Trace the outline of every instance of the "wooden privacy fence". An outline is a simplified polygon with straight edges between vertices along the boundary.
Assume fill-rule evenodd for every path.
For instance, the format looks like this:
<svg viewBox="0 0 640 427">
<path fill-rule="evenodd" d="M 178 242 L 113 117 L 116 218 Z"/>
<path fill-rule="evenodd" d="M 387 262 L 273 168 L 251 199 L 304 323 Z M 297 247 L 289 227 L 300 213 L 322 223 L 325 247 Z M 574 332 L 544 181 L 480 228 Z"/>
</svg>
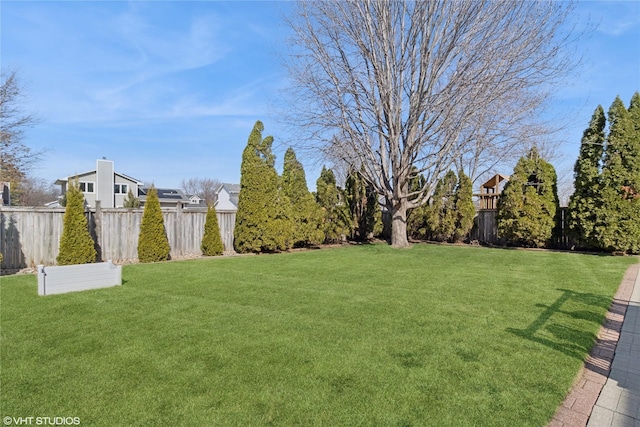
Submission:
<svg viewBox="0 0 640 427">
<path fill-rule="evenodd" d="M 472 229 L 470 239 L 483 243 L 495 243 L 498 241 L 497 224 L 497 210 L 479 210 L 474 220 L 474 225 Z"/>
<path fill-rule="evenodd" d="M 470 235 L 470 240 L 474 240 L 486 244 L 496 244 L 501 242 L 498 234 L 497 219 L 497 210 L 493 209 L 483 209 L 478 211 L 474 220 L 474 225 Z M 571 241 L 567 235 L 567 220 L 568 208 L 562 206 L 558 214 L 558 232 L 553 236 L 552 246 L 556 248 L 567 249 L 571 248 L 576 243 Z"/>
<path fill-rule="evenodd" d="M 40 265 L 54 265 L 59 249 L 59 244 L 63 226 L 64 208 L 35 208 L 1 207 L 0 212 L 0 251 L 3 255 L 2 269 L 13 270 Z M 143 209 L 102 209 L 98 206 L 86 211 L 90 232 L 96 244 L 99 261 L 108 259 L 118 263 L 137 260 L 137 246 Z M 165 228 L 171 249 L 171 258 L 177 258 L 201 255 L 200 245 L 204 231 L 206 208 L 185 209 L 177 208 L 162 208 Z M 233 251 L 233 234 L 236 215 L 235 211 L 218 211 L 217 216 L 225 251 Z"/>
</svg>

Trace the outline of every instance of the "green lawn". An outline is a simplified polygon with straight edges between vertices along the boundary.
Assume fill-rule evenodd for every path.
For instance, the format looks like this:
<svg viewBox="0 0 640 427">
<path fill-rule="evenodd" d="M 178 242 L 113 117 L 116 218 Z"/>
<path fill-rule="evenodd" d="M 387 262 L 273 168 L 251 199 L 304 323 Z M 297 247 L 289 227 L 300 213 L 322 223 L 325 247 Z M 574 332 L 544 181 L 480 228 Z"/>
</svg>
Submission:
<svg viewBox="0 0 640 427">
<path fill-rule="evenodd" d="M 444 426 L 545 426 L 573 382 L 627 266 L 639 258 L 417 244 L 408 250 L 395 250 L 382 244 L 272 255 L 205 259 L 124 267 L 122 287 L 38 298 L 35 276 L 2 277 L 0 288 L 1 328 L 1 417 L 60 416 L 80 417 L 83 426 L 202 426 L 206 425 L 399 426 L 421 425 Z"/>
</svg>

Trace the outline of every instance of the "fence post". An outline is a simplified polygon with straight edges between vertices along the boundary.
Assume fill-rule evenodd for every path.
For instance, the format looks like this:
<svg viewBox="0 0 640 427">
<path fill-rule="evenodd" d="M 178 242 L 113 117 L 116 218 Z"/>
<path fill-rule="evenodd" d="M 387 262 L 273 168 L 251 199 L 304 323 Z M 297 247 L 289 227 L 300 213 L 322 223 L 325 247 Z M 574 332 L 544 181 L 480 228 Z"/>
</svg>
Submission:
<svg viewBox="0 0 640 427">
<path fill-rule="evenodd" d="M 175 248 L 171 248 L 174 255 L 181 256 L 183 255 L 184 241 L 185 240 L 183 235 L 184 225 L 182 224 L 183 220 L 183 206 L 180 200 L 177 204 L 176 215 L 176 219 L 174 227 L 174 237 L 175 239 L 174 244 Z"/>
<path fill-rule="evenodd" d="M 103 241 L 102 232 L 102 219 L 101 201 L 96 199 L 95 204 L 94 222 L 95 226 L 95 243 L 97 255 L 97 260 L 98 262 L 102 261 L 102 245 Z"/>
<path fill-rule="evenodd" d="M 0 213 L 0 249 L 4 256 L 2 269 L 13 270 L 39 265 L 54 266 L 59 247 L 59 242 L 63 227 L 64 208 L 36 208 L 2 207 Z M 104 261 L 110 258 L 118 262 L 137 259 L 136 247 L 143 209 L 102 209 L 102 204 L 83 209 L 88 222 L 88 227 L 99 257 L 98 261 Z M 165 229 L 171 248 L 171 257 L 201 256 L 200 245 L 202 236 L 203 226 L 206 221 L 206 209 L 190 211 L 188 208 L 180 206 L 175 213 L 172 209 L 164 209 Z M 221 235 L 224 240 L 225 251 L 233 251 L 233 233 L 235 222 L 235 211 L 226 211 L 217 212 Z M 176 217 L 180 219 L 174 224 L 170 224 Z"/>
</svg>

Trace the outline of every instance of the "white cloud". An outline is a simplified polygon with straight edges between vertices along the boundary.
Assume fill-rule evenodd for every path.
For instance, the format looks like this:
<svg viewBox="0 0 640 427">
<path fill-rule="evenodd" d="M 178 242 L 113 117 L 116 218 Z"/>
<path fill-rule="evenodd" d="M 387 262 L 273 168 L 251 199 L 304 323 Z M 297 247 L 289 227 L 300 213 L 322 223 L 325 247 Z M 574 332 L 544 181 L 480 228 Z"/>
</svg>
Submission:
<svg viewBox="0 0 640 427">
<path fill-rule="evenodd" d="M 138 54 L 138 60 L 130 65 L 132 71 L 136 71 L 146 78 L 197 68 L 212 64 L 225 56 L 231 49 L 219 38 L 220 19 L 213 14 L 191 17 L 186 15 L 185 22 L 174 22 L 171 28 L 164 25 L 161 19 L 157 22 L 151 22 L 148 12 L 151 8 L 145 3 L 133 3 L 130 9 L 116 17 L 114 21 L 115 32 L 114 36 L 119 37 L 123 47 L 134 48 Z"/>
</svg>

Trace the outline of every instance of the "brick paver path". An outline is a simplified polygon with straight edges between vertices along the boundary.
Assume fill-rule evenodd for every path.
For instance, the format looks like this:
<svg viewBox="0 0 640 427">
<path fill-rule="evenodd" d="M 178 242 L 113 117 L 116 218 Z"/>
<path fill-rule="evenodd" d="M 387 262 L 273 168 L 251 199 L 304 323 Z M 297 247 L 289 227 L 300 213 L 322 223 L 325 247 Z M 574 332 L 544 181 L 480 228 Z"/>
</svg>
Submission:
<svg viewBox="0 0 640 427">
<path fill-rule="evenodd" d="M 596 343 L 586 361 L 579 378 L 557 411 L 548 427 L 617 427 L 621 426 L 640 427 L 640 264 L 635 264 L 628 269 L 618 290 L 604 322 L 598 334 Z"/>
</svg>

